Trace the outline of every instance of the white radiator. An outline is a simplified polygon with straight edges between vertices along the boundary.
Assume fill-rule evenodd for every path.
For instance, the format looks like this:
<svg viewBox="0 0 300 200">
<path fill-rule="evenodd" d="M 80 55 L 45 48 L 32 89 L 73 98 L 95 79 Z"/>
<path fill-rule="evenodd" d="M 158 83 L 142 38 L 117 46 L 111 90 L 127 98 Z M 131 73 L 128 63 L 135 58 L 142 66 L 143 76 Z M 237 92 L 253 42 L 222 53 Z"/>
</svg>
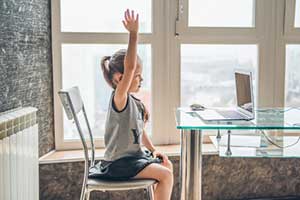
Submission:
<svg viewBox="0 0 300 200">
<path fill-rule="evenodd" d="M 36 120 L 36 116 L 37 108 L 27 107 L 25 108 L 20 108 L 5 112 L 0 114 L 0 200 L 39 200 L 39 189 L 38 148 L 38 126 Z"/>
</svg>

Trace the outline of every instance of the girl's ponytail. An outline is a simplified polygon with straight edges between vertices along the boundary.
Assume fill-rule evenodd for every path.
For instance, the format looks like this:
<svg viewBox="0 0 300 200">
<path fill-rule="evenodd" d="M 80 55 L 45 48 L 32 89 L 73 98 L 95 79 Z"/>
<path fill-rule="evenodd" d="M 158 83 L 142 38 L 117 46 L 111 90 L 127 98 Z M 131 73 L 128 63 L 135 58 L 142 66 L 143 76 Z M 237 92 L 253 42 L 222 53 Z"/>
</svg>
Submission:
<svg viewBox="0 0 300 200">
<path fill-rule="evenodd" d="M 101 61 L 101 67 L 103 74 L 104 77 L 107 83 L 112 87 L 113 87 L 112 77 L 110 77 L 111 75 L 109 74 L 111 74 L 109 65 L 109 61 L 111 57 L 112 56 L 104 56 Z"/>
<path fill-rule="evenodd" d="M 123 74 L 124 72 L 124 61 L 126 54 L 127 50 L 125 49 L 120 49 L 111 56 L 104 56 L 101 61 L 101 68 L 105 79 L 108 84 L 114 89 L 116 89 L 116 85 L 114 79 L 113 81 L 113 77 L 115 73 L 119 73 Z"/>
</svg>

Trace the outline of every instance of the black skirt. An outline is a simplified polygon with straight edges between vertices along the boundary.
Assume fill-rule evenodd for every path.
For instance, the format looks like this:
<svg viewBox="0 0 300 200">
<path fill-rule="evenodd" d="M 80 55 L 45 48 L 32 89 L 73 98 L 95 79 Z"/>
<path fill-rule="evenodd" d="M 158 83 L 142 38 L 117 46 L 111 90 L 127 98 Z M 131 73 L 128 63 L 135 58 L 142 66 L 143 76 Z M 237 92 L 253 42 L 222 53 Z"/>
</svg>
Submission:
<svg viewBox="0 0 300 200">
<path fill-rule="evenodd" d="M 134 157 L 136 156 L 123 157 L 114 161 L 109 161 L 101 160 L 94 166 L 90 168 L 89 173 L 89 178 L 96 178 L 110 180 L 126 180 L 130 179 L 134 177 L 147 166 L 152 163 L 161 163 L 163 159 L 159 158 L 154 158 L 150 152 L 146 151 L 144 156 Z"/>
</svg>

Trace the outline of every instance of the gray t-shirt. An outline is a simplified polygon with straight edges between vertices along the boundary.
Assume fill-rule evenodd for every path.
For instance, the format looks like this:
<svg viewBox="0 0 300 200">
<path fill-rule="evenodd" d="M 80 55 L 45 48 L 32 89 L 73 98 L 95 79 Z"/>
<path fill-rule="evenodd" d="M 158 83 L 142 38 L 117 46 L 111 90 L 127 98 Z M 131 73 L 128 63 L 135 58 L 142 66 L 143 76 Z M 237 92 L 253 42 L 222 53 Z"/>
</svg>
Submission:
<svg viewBox="0 0 300 200">
<path fill-rule="evenodd" d="M 114 91 L 111 96 L 108 110 L 106 119 L 105 134 L 104 136 L 106 149 L 104 157 L 108 161 L 113 161 L 120 158 L 127 156 L 140 156 L 144 155 L 144 154 L 141 148 L 141 137 L 143 132 L 144 124 L 143 117 L 144 119 L 144 107 L 141 101 L 129 94 L 126 105 L 124 109 L 119 112 L 114 105 L 113 99 L 114 97 Z"/>
</svg>

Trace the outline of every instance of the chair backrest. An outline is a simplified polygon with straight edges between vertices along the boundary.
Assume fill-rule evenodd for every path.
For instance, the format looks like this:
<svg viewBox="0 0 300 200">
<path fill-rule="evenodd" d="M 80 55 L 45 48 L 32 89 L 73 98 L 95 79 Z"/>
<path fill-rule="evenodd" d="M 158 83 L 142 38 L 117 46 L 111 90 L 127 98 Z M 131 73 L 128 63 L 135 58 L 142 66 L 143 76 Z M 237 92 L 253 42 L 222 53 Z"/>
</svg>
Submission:
<svg viewBox="0 0 300 200">
<path fill-rule="evenodd" d="M 67 116 L 69 120 L 74 120 L 83 146 L 85 158 L 85 162 L 88 163 L 89 159 L 88 153 L 88 149 L 82 129 L 77 114 L 81 111 L 83 112 L 85 120 L 86 125 L 88 129 L 92 152 L 91 159 L 90 167 L 95 165 L 95 159 L 94 161 L 95 154 L 95 149 L 94 144 L 93 137 L 90 126 L 88 120 L 83 102 L 81 97 L 80 92 L 78 87 L 74 87 L 64 90 L 60 90 L 58 93 L 60 97 L 62 103 Z M 86 174 L 88 173 L 87 171 Z"/>
<path fill-rule="evenodd" d="M 73 106 L 75 113 L 77 114 L 81 111 L 83 106 L 83 102 L 78 87 L 73 87 L 66 90 L 61 90 L 58 92 L 61 98 L 63 106 L 64 106 L 67 116 L 69 120 L 73 119 L 73 115 L 72 110 L 70 106 L 70 103 L 71 102 Z M 69 103 L 69 98 L 70 100 L 70 102 Z"/>
</svg>

